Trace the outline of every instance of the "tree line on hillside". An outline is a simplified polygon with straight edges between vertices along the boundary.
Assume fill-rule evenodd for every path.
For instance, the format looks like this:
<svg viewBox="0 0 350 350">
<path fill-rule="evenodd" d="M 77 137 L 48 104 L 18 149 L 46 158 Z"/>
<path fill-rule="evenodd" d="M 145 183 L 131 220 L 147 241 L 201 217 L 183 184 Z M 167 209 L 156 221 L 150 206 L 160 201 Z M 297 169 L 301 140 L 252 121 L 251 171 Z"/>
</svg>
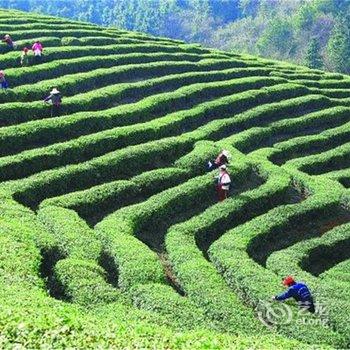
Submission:
<svg viewBox="0 0 350 350">
<path fill-rule="evenodd" d="M 151 34 L 180 39 L 190 42 L 198 42 L 211 47 L 294 62 L 312 67 L 350 74 L 350 0 L 52 0 L 48 1 L 36 0 L 0 0 L 0 8 L 12 8 L 43 13 L 85 21 L 107 26 L 114 26 L 125 29 L 146 32 Z"/>
</svg>

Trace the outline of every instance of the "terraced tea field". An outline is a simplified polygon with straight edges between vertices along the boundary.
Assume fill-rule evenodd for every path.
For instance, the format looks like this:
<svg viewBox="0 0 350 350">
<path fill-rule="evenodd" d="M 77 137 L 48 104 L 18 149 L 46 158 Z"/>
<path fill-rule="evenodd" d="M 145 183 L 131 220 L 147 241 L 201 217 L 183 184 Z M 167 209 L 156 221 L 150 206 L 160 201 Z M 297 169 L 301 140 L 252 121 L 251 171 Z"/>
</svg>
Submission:
<svg viewBox="0 0 350 350">
<path fill-rule="evenodd" d="M 12 53 L 1 45 L 0 68 L 4 70 L 11 89 L 0 90 L 0 193 L 1 197 L 0 252 L 0 347 L 51 348 L 254 349 L 348 348 L 350 329 L 350 239 L 350 78 L 281 62 L 219 51 L 168 39 L 33 14 L 0 10 L 1 35 L 9 33 L 17 43 L 18 49 Z M 325 312 L 300 316 L 295 302 L 288 303 L 292 314 L 287 322 L 261 323 L 259 305 L 281 291 L 281 278 L 288 274 L 307 282 Z M 207 173 L 204 166 L 224 148 L 233 155 L 229 168 L 233 184 L 230 198 L 217 204 L 213 180 L 214 172 Z M 19 63 L 20 47 L 32 44 L 37 38 L 45 45 L 42 63 L 21 68 Z M 53 118 L 43 99 L 54 86 L 64 94 L 61 115 Z M 272 309 L 280 313 L 282 304 L 272 303 Z"/>
</svg>

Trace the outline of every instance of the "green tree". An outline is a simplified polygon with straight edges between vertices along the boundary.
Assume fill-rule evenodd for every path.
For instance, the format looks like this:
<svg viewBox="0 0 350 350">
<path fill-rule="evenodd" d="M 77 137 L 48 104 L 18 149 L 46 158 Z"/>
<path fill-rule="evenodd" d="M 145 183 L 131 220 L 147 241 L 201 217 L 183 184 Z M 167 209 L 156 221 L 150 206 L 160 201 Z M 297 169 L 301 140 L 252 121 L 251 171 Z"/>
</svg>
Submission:
<svg viewBox="0 0 350 350">
<path fill-rule="evenodd" d="M 299 9 L 295 17 L 295 23 L 298 30 L 309 30 L 311 29 L 316 17 L 317 13 L 316 7 L 311 3 L 307 3 L 302 6 Z"/>
<path fill-rule="evenodd" d="M 292 25 L 285 19 L 277 18 L 272 20 L 271 20 L 263 33 L 259 39 L 257 43 L 257 47 L 260 54 L 267 57 L 280 58 L 287 58 L 293 56 L 295 49 L 294 35 Z"/>
<path fill-rule="evenodd" d="M 310 68 L 318 69 L 322 69 L 323 67 L 323 62 L 322 57 L 320 51 L 320 47 L 319 42 L 316 38 L 312 38 L 308 47 L 305 60 L 306 61 L 306 65 Z"/>
<path fill-rule="evenodd" d="M 240 9 L 245 17 L 256 17 L 259 11 L 259 1 L 255 0 L 240 0 L 239 5 Z"/>
<path fill-rule="evenodd" d="M 335 26 L 329 39 L 327 47 L 327 51 L 330 67 L 333 70 L 345 73 L 350 73 L 350 39 L 348 23 L 344 21 L 345 22 L 338 22 Z"/>
</svg>

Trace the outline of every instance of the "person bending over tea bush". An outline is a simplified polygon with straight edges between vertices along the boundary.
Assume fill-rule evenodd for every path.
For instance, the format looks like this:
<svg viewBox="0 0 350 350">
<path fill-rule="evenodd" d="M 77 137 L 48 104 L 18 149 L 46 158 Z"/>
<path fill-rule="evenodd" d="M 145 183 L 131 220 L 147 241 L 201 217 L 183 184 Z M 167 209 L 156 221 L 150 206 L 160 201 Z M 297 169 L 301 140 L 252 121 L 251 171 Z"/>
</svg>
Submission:
<svg viewBox="0 0 350 350">
<path fill-rule="evenodd" d="M 305 284 L 300 282 L 296 282 L 292 276 L 286 276 L 282 281 L 283 285 L 288 288 L 286 292 L 280 294 L 272 297 L 272 299 L 278 301 L 282 301 L 290 298 L 294 298 L 298 303 L 300 307 L 307 310 L 312 313 L 315 313 L 315 308 L 313 298 L 309 289 Z"/>
<path fill-rule="evenodd" d="M 218 168 L 222 165 L 226 165 L 229 164 L 230 153 L 226 150 L 223 150 L 217 157 L 215 160 L 211 161 L 208 162 L 208 171 L 210 171 Z"/>
<path fill-rule="evenodd" d="M 60 114 L 60 110 L 62 101 L 61 93 L 60 92 L 57 88 L 53 88 L 49 96 L 44 99 L 44 102 L 47 103 L 51 103 L 51 117 L 57 116 Z"/>
<path fill-rule="evenodd" d="M 17 46 L 15 42 L 14 42 L 9 34 L 6 34 L 2 40 L 2 42 L 5 42 L 6 43 L 9 50 L 14 50 L 16 47 Z"/>
</svg>

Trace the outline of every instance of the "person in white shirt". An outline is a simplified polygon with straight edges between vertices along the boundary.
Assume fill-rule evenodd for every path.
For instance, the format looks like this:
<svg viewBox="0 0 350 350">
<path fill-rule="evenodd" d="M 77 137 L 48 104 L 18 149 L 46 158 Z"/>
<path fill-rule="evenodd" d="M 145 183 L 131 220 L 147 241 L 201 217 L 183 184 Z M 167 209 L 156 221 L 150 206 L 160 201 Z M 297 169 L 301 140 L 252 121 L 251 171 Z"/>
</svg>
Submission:
<svg viewBox="0 0 350 350">
<path fill-rule="evenodd" d="M 230 188 L 231 180 L 228 172 L 227 171 L 227 167 L 226 165 L 222 165 L 218 168 L 220 169 L 219 175 L 217 179 L 217 183 L 216 188 L 218 194 L 218 198 L 220 202 L 225 200 L 228 196 Z"/>
</svg>

